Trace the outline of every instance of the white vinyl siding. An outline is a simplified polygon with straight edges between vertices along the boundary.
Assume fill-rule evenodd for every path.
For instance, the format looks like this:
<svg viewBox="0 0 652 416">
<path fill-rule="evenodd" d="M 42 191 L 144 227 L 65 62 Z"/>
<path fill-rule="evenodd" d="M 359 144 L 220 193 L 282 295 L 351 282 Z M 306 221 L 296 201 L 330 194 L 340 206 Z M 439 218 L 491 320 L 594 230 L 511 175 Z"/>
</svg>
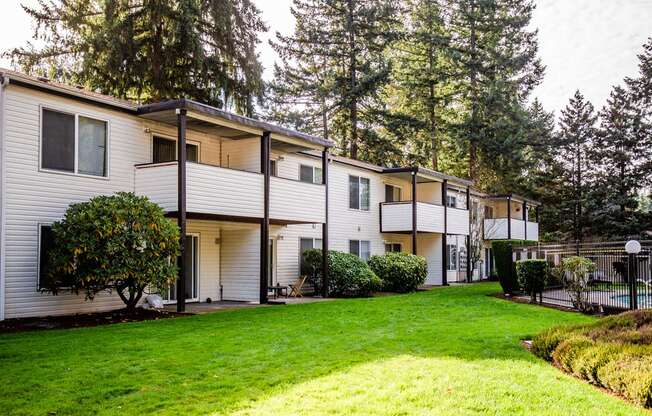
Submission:
<svg viewBox="0 0 652 416">
<path fill-rule="evenodd" d="M 245 229 L 230 230 L 224 229 L 221 235 L 221 281 L 223 288 L 223 299 L 226 300 L 259 302 L 260 274 L 260 227 L 253 226 Z"/>
</svg>

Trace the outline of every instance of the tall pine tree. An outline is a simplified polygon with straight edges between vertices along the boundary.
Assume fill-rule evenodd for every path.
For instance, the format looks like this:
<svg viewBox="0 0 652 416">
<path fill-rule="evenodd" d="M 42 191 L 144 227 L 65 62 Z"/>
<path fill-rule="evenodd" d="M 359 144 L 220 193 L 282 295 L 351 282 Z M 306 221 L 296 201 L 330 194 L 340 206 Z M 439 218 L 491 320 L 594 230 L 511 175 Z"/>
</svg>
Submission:
<svg viewBox="0 0 652 416">
<path fill-rule="evenodd" d="M 289 76 L 280 77 L 273 89 L 276 103 L 290 102 L 289 111 L 296 110 L 291 99 L 287 99 L 289 94 L 302 97 L 305 102 L 304 110 L 310 110 L 316 120 L 315 112 L 321 114 L 323 130 L 326 126 L 330 138 L 336 140 L 342 153 L 354 158 L 371 159 L 367 156 L 375 151 L 374 146 L 380 142 L 375 128 L 384 109 L 379 97 L 379 91 L 389 78 L 390 68 L 385 54 L 388 46 L 396 37 L 398 24 L 397 9 L 390 0 L 294 0 L 292 10 L 296 23 L 294 34 L 287 36 L 277 33 L 277 41 L 271 44 L 283 60 L 277 73 L 286 72 Z M 276 110 L 277 115 L 284 112 Z M 324 115 L 328 119 L 323 123 Z"/>
<path fill-rule="evenodd" d="M 37 7 L 23 7 L 36 23 L 34 37 L 44 42 L 45 46 L 39 50 L 30 44 L 7 53 L 27 73 L 38 73 L 82 85 L 97 91 L 119 97 L 143 101 L 155 101 L 183 96 L 219 106 L 233 107 L 237 111 L 251 115 L 254 111 L 253 100 L 262 94 L 262 69 L 256 50 L 259 33 L 266 30 L 259 11 L 251 0 L 118 0 L 114 1 L 94 0 L 77 0 L 55 1 L 40 0 Z"/>
</svg>

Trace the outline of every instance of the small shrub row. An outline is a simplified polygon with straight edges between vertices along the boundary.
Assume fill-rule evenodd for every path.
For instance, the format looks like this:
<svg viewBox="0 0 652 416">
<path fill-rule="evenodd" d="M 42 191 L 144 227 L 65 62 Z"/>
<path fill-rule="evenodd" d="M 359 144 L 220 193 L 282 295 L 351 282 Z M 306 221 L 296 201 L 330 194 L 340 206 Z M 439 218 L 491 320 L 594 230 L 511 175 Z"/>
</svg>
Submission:
<svg viewBox="0 0 652 416">
<path fill-rule="evenodd" d="M 424 257 L 422 257 L 407 253 L 387 253 L 383 255 L 375 255 L 371 257 L 368 263 L 371 269 L 382 281 L 382 289 L 386 291 L 405 293 L 417 290 L 418 287 L 424 284 L 427 277 L 427 263 Z"/>
<path fill-rule="evenodd" d="M 596 385 L 610 390 L 641 406 L 652 408 L 652 311 L 634 311 L 602 319 L 594 323 L 570 327 L 560 327 L 552 328 L 537 335 L 533 340 L 532 351 L 535 355 L 552 362 L 563 370 Z"/>
</svg>

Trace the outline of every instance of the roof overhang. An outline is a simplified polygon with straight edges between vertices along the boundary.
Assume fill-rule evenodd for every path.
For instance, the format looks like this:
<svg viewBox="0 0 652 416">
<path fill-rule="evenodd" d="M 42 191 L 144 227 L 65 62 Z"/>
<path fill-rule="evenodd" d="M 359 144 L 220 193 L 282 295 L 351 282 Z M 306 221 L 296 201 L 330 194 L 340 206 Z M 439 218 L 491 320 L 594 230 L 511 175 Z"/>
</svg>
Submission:
<svg viewBox="0 0 652 416">
<path fill-rule="evenodd" d="M 384 168 L 382 171 L 383 174 L 387 174 L 411 180 L 412 175 L 416 174 L 418 183 L 437 182 L 443 182 L 445 179 L 450 185 L 464 188 L 473 186 L 473 182 L 469 180 L 449 175 L 422 167 L 408 167 L 406 168 Z"/>
<path fill-rule="evenodd" d="M 496 194 L 494 195 L 488 195 L 483 198 L 490 200 L 509 200 L 523 203 L 524 202 L 530 205 L 535 206 L 540 206 L 541 202 L 528 198 L 515 194 Z"/>
<path fill-rule="evenodd" d="M 187 128 L 210 134 L 215 134 L 221 137 L 235 140 L 248 138 L 259 137 L 265 132 L 269 132 L 273 144 L 276 149 L 281 147 L 286 151 L 294 151 L 310 149 L 315 150 L 321 150 L 332 147 L 334 143 L 329 140 L 284 128 L 262 121 L 230 113 L 208 105 L 187 99 L 180 99 L 139 106 L 136 115 L 149 120 L 169 124 L 176 124 L 177 116 L 180 110 L 186 110 L 187 116 Z"/>
</svg>

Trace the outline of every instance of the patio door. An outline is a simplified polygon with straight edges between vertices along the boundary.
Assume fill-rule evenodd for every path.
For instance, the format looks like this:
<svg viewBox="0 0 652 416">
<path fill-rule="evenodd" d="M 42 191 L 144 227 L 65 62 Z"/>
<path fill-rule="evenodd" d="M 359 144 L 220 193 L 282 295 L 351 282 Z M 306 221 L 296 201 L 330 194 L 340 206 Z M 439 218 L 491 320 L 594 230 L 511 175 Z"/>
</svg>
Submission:
<svg viewBox="0 0 652 416">
<path fill-rule="evenodd" d="M 199 261 L 199 235 L 187 235 L 185 241 L 186 282 L 185 285 L 185 294 L 187 302 L 198 301 L 199 297 L 198 293 Z M 169 287 L 162 295 L 164 302 L 169 303 L 175 303 L 177 300 L 177 288 L 176 283 L 169 286 Z"/>
<path fill-rule="evenodd" d="M 268 249 L 268 287 L 275 285 L 274 281 L 275 263 L 274 256 L 275 252 L 274 247 L 274 240 L 269 238 Z"/>
</svg>

